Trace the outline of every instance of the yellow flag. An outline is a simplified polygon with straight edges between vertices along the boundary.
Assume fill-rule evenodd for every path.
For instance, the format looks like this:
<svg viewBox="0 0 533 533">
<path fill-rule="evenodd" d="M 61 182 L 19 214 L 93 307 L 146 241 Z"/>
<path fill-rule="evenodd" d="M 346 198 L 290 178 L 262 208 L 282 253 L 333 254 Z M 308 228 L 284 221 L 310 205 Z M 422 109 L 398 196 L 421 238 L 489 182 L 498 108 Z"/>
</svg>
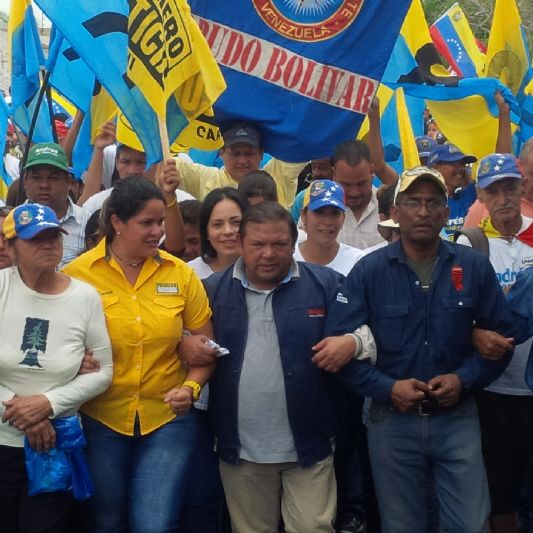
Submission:
<svg viewBox="0 0 533 533">
<path fill-rule="evenodd" d="M 219 150 L 223 145 L 223 141 L 222 136 L 217 126 L 209 119 L 213 117 L 213 110 L 209 110 L 196 119 L 190 122 L 188 126 L 182 131 L 170 148 L 171 153 L 188 152 L 189 149 L 194 148 L 207 151 Z M 142 151 L 144 150 L 140 141 L 125 116 L 121 112 L 118 114 L 116 135 L 118 142 L 137 150 Z"/>
<path fill-rule="evenodd" d="M 192 148 L 209 151 L 213 151 L 222 148 L 223 142 L 221 132 L 214 122 L 214 114 L 211 108 L 191 122 L 180 134 L 177 140 L 171 147 L 171 152 L 176 153 L 181 152 L 185 152 Z"/>
<path fill-rule="evenodd" d="M 398 128 L 400 139 L 404 169 L 409 169 L 420 165 L 420 160 L 417 148 L 410 118 L 403 89 L 401 88 L 396 90 L 397 106 L 397 112 Z"/>
<path fill-rule="evenodd" d="M 404 39 L 412 55 L 417 61 L 419 65 L 419 69 L 423 69 L 427 68 L 427 74 L 433 76 L 446 77 L 450 76 L 449 72 L 440 60 L 433 43 L 429 30 L 422 5 L 421 0 L 413 0 L 403 24 L 400 32 Z"/>
<path fill-rule="evenodd" d="M 225 88 L 225 82 L 206 41 L 191 15 L 190 8 L 185 0 L 167 0 L 163 2 L 148 2 L 141 0 L 130 0 L 130 13 L 128 21 L 128 32 L 129 36 L 127 77 L 138 87 L 158 116 L 165 119 L 167 102 L 173 94 L 187 119 L 192 120 L 209 108 Z"/>
<path fill-rule="evenodd" d="M 113 118 L 118 113 L 117 105 L 102 85 L 97 81 L 95 81 L 95 86 L 93 90 L 93 94 L 90 107 L 91 129 L 91 144 L 94 144 L 95 139 L 99 132 L 102 125 Z"/>
<path fill-rule="evenodd" d="M 501 82 L 512 90 L 516 96 L 524 82 L 530 68 L 526 46 L 522 35 L 520 14 L 515 0 L 495 0 L 493 19 L 488 43 L 484 73 L 486 77 L 498 78 Z"/>
</svg>

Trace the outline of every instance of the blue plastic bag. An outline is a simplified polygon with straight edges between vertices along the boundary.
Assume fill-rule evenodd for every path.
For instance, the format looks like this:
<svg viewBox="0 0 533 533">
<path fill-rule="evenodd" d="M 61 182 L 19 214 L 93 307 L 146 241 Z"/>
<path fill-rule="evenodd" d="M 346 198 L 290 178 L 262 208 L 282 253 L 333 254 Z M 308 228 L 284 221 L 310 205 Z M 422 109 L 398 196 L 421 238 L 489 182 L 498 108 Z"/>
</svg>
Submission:
<svg viewBox="0 0 533 533">
<path fill-rule="evenodd" d="M 72 490 L 74 498 L 78 500 L 85 500 L 94 494 L 94 486 L 90 476 L 86 459 L 83 451 L 86 444 L 80 422 L 76 416 L 50 420 L 56 432 L 56 447 L 44 452 L 38 452 L 29 445 L 27 438 L 25 438 L 25 459 L 28 478 L 28 491 L 30 495 L 46 492 L 67 491 Z"/>
</svg>

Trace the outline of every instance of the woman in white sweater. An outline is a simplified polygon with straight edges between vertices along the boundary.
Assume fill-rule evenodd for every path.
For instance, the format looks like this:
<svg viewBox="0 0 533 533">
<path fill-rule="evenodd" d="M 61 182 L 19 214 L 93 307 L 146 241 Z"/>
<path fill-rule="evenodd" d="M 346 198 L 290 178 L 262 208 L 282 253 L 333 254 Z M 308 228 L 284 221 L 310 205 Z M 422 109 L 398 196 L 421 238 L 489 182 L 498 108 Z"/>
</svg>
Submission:
<svg viewBox="0 0 533 533">
<path fill-rule="evenodd" d="M 62 230 L 55 214 L 50 208 L 37 204 L 23 204 L 9 213 L 5 220 L 3 230 L 7 247 L 13 258 L 15 266 L 0 271 L 0 413 L 3 422 L 0 426 L 0 511 L 3 531 L 65 532 L 71 500 L 70 492 L 52 492 L 29 496 L 25 469 L 24 437 L 36 451 L 47 451 L 55 446 L 54 418 L 74 415 L 81 404 L 104 391 L 109 385 L 112 375 L 111 348 L 99 295 L 90 285 L 55 271 L 62 257 Z M 78 374 L 86 348 L 91 350 L 100 363 L 100 371 L 83 375 Z"/>
</svg>

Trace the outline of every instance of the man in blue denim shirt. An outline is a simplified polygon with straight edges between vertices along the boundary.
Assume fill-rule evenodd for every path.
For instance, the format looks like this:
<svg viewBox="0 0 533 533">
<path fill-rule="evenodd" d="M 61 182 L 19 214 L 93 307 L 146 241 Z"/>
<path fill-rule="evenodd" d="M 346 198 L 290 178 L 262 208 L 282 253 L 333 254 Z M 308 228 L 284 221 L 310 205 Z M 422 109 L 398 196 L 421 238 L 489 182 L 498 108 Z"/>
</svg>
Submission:
<svg viewBox="0 0 533 533">
<path fill-rule="evenodd" d="M 427 482 L 432 478 L 439 502 L 443 524 L 451 532 L 481 532 L 489 513 L 489 499 L 482 457 L 477 412 L 469 391 L 487 385 L 502 373 L 512 354 L 498 361 L 484 359 L 470 345 L 473 325 L 498 332 L 507 337 L 512 337 L 511 320 L 504 297 L 489 261 L 473 250 L 440 240 L 439 235 L 448 218 L 445 182 L 438 171 L 420 167 L 403 173 L 397 187 L 392 216 L 400 224 L 401 240 L 371 254 L 359 261 L 349 275 L 328 315 L 326 333 L 330 335 L 346 334 L 362 324 L 369 325 L 375 337 L 378 355 L 375 367 L 364 361 L 354 361 L 339 372 L 339 377 L 353 380 L 355 373 L 363 394 L 373 399 L 369 413 L 369 449 L 382 523 L 382 533 L 410 533 L 424 530 L 426 523 Z"/>
</svg>

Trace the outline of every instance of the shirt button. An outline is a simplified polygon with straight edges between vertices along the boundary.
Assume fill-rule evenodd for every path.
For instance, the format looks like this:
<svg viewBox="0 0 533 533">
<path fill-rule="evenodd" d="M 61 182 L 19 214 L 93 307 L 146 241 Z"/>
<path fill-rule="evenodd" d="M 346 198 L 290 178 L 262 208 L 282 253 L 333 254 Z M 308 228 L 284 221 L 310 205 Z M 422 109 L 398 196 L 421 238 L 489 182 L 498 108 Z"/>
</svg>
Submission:
<svg viewBox="0 0 533 533">
<path fill-rule="evenodd" d="M 420 285 L 420 283 L 417 279 L 417 281 L 415 281 L 415 285 L 418 286 Z"/>
<path fill-rule="evenodd" d="M 132 298 L 132 300 L 137 300 L 137 296 L 135 295 L 133 295 Z"/>
<path fill-rule="evenodd" d="M 427 346 L 428 344 L 427 340 L 426 342 L 425 340 L 424 345 Z"/>
<path fill-rule="evenodd" d="M 459 306 L 463 306 L 463 302 L 461 301 L 459 302 L 458 303 Z"/>
<path fill-rule="evenodd" d="M 141 321 L 141 317 L 139 316 L 137 316 L 136 319 L 136 321 L 140 322 Z"/>
<path fill-rule="evenodd" d="M 139 370 L 140 370 L 141 366 L 140 365 L 136 365 L 136 369 Z"/>
<path fill-rule="evenodd" d="M 288 371 L 287 374 L 287 376 L 291 377 L 293 374 L 293 372 L 292 371 Z"/>
</svg>

